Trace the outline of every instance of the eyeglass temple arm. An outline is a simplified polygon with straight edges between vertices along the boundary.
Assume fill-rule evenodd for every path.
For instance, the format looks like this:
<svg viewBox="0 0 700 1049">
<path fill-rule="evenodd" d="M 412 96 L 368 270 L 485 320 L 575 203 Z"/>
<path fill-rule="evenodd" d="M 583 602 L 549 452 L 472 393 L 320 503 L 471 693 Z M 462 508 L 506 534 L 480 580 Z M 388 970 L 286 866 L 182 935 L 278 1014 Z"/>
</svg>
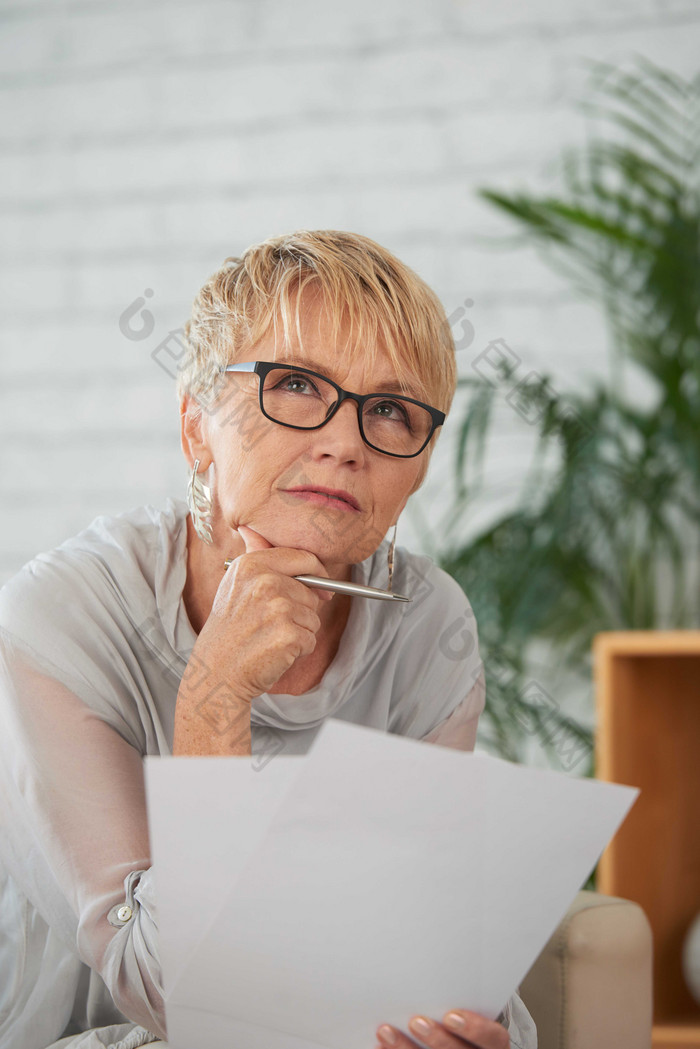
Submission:
<svg viewBox="0 0 700 1049">
<path fill-rule="evenodd" d="M 255 369 L 256 362 L 245 362 L 243 363 L 237 363 L 221 367 L 219 372 L 253 372 Z"/>
</svg>

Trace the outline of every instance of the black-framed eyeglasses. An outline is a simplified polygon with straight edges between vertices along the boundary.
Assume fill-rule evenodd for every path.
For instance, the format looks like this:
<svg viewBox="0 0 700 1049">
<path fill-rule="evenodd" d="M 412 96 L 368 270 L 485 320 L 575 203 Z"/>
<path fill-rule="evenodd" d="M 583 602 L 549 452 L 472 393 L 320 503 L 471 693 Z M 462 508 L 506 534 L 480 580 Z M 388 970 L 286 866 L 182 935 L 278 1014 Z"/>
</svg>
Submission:
<svg viewBox="0 0 700 1049">
<path fill-rule="evenodd" d="M 425 448 L 437 427 L 444 425 L 445 413 L 417 400 L 401 395 L 377 393 L 363 395 L 347 391 L 325 376 L 307 368 L 275 362 L 257 361 L 227 365 L 220 372 L 255 372 L 259 378 L 259 402 L 262 413 L 273 422 L 295 429 L 317 429 L 328 423 L 344 400 L 350 399 L 356 401 L 359 427 L 362 438 L 368 446 L 382 453 L 403 458 L 415 457 Z"/>
</svg>

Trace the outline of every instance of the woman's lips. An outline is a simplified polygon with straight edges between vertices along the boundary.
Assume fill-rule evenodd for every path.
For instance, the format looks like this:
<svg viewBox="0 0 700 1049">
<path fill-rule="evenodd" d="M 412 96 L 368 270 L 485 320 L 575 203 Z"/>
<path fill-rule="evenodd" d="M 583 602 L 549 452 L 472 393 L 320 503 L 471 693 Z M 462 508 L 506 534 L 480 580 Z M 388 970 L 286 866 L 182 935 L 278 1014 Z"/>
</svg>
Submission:
<svg viewBox="0 0 700 1049">
<path fill-rule="evenodd" d="M 349 512 L 358 512 L 360 507 L 356 500 L 349 493 L 342 491 L 316 487 L 312 488 L 301 488 L 285 489 L 286 493 L 294 495 L 314 504 Z"/>
</svg>

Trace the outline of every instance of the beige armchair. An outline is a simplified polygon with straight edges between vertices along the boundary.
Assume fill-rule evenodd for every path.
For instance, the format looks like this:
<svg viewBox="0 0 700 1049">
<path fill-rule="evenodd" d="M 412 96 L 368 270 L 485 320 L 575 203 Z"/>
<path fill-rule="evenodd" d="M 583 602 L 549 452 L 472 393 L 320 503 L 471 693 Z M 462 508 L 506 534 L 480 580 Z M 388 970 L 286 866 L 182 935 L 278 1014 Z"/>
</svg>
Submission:
<svg viewBox="0 0 700 1049">
<path fill-rule="evenodd" d="M 650 1049 L 652 1018 L 652 930 L 642 908 L 633 902 L 588 891 L 580 891 L 520 986 L 520 994 L 535 1022 L 538 1034 L 538 1049 Z"/>
</svg>

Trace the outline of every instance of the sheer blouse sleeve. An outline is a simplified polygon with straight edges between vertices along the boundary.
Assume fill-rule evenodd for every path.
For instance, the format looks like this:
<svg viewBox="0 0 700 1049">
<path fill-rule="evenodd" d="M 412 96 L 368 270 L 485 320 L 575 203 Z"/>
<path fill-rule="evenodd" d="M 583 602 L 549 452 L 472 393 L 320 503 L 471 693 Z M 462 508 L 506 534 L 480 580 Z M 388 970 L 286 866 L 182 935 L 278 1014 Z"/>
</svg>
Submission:
<svg viewBox="0 0 700 1049">
<path fill-rule="evenodd" d="M 56 666 L 2 629 L 0 633 L 0 793 L 2 828 L 0 846 L 5 865 L 44 919 L 87 965 L 99 973 L 122 1015 L 161 1037 L 166 1037 L 153 885 L 151 875 L 141 751 L 127 737 L 117 710 L 111 716 L 109 704 L 91 706 L 69 686 L 70 672 Z M 83 693 L 89 686 L 76 674 L 76 684 Z"/>
</svg>

